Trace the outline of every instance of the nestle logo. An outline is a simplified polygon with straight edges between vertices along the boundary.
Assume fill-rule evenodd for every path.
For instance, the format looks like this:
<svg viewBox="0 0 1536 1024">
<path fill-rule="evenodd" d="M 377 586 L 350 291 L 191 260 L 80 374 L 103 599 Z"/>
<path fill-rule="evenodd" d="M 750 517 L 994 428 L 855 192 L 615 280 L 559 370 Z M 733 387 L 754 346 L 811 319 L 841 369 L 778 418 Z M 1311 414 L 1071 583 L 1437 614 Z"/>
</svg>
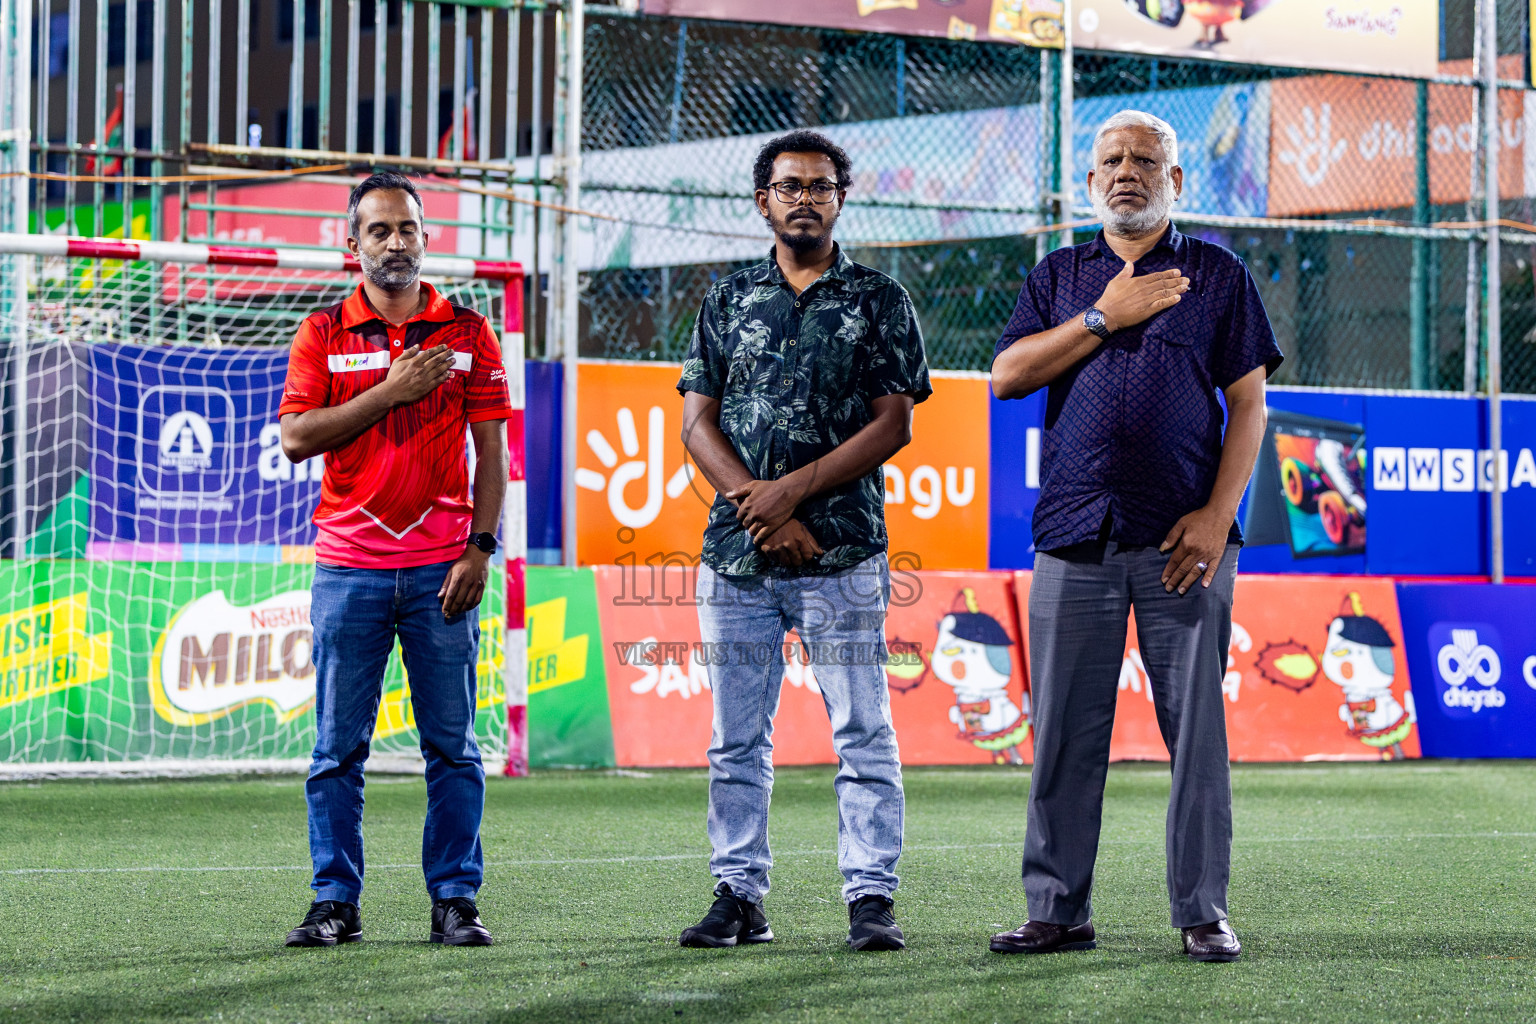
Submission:
<svg viewBox="0 0 1536 1024">
<path fill-rule="evenodd" d="M 302 625 L 306 626 L 310 624 L 309 605 L 252 610 L 249 613 L 252 629 L 273 629 L 288 626 Z"/>
</svg>

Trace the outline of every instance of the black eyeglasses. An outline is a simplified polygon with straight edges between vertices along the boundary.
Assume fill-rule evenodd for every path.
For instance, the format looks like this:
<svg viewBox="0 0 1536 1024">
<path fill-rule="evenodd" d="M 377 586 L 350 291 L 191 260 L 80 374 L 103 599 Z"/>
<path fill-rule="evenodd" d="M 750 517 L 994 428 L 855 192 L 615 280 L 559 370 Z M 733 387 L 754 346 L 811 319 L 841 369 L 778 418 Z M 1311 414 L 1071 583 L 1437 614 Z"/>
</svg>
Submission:
<svg viewBox="0 0 1536 1024">
<path fill-rule="evenodd" d="M 783 181 L 771 183 L 768 188 L 777 194 L 781 201 L 788 203 L 798 203 L 805 192 L 809 192 L 813 203 L 820 205 L 828 204 L 834 200 L 839 190 L 836 183 L 822 180 L 806 185 L 791 181 Z"/>
</svg>

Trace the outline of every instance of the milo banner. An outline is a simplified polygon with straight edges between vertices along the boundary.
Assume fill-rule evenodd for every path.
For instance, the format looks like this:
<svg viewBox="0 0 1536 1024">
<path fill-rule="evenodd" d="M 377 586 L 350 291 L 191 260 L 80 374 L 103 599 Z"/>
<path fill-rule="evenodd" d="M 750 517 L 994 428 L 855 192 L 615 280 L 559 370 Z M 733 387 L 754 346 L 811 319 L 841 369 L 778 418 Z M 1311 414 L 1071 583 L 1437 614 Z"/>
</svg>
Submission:
<svg viewBox="0 0 1536 1024">
<path fill-rule="evenodd" d="M 159 758 L 303 758 L 313 747 L 315 684 L 309 616 L 311 566 L 224 563 L 130 563 L 59 561 L 0 567 L 0 760 L 33 762 Z M 477 731 L 489 751 L 504 749 L 502 586 L 493 578 L 482 605 Z M 418 748 L 407 678 L 397 649 L 387 667 L 373 750 L 404 753 Z"/>
</svg>

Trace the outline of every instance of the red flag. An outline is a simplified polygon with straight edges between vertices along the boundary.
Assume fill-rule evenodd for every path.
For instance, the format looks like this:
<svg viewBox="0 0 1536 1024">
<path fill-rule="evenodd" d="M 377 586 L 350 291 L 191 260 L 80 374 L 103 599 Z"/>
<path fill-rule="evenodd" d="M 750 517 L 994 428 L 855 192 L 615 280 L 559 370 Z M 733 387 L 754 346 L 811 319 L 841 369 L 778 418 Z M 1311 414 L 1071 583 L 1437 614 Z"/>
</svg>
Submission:
<svg viewBox="0 0 1536 1024">
<path fill-rule="evenodd" d="M 93 141 L 92 148 L 123 148 L 123 86 L 119 83 L 116 87 L 116 103 L 104 126 L 106 140 L 104 144 Z M 122 174 L 123 166 L 122 158 L 117 155 L 104 159 L 101 174 L 107 176 L 114 176 Z M 97 160 L 95 156 L 88 156 L 85 163 L 86 174 L 96 174 Z"/>
<path fill-rule="evenodd" d="M 466 96 L 466 103 L 462 112 L 444 132 L 440 139 L 437 155 L 439 159 L 447 160 L 452 158 L 454 134 L 462 127 L 465 133 L 463 159 L 467 161 L 478 160 L 477 144 L 475 133 L 472 128 L 473 108 L 478 90 L 470 89 Z"/>
</svg>

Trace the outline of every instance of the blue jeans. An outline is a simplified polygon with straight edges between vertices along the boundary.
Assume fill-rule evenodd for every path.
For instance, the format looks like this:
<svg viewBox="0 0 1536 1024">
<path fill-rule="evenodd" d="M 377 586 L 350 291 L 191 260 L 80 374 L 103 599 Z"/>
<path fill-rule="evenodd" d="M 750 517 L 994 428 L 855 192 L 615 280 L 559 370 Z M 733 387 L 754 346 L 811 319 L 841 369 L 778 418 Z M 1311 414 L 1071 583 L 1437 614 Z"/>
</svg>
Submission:
<svg viewBox="0 0 1536 1024">
<path fill-rule="evenodd" d="M 362 827 L 364 768 L 376 724 L 384 673 L 398 633 L 411 689 L 411 701 L 426 763 L 428 805 L 421 853 L 427 888 L 433 899 L 475 896 L 483 878 L 483 856 L 479 835 L 485 792 L 485 775 L 474 731 L 479 633 L 478 608 L 445 621 L 438 594 L 451 562 L 379 571 L 317 563 L 312 592 L 313 656 L 317 671 L 317 738 L 306 788 L 315 899 L 358 903 L 364 882 Z"/>
<path fill-rule="evenodd" d="M 740 897 L 759 903 L 769 891 L 768 815 L 773 779 L 771 734 L 785 671 L 783 642 L 788 629 L 795 628 L 805 646 L 830 719 L 839 768 L 834 782 L 839 811 L 838 857 L 846 903 L 870 893 L 890 897 L 898 886 L 895 868 L 901 852 L 905 799 L 885 671 L 884 619 L 891 589 L 887 559 L 880 553 L 836 575 L 789 578 L 727 579 L 701 564 L 698 579 L 699 616 L 713 698 L 713 725 L 709 759 L 708 832 L 712 847 L 711 872 Z"/>
</svg>

